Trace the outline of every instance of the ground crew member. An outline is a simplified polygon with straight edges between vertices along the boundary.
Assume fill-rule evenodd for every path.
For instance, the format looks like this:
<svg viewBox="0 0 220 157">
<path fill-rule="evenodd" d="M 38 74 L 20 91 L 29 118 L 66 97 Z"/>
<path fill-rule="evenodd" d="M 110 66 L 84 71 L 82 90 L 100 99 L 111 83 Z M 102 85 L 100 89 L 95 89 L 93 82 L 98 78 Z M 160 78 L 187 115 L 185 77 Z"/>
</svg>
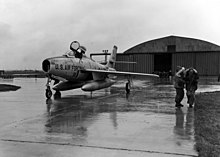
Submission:
<svg viewBox="0 0 220 157">
<path fill-rule="evenodd" d="M 192 68 L 187 69 L 185 72 L 186 89 L 187 101 L 188 104 L 191 109 L 195 101 L 195 91 L 197 90 L 198 86 L 198 80 L 199 78 L 198 73 L 195 69 L 191 67 Z"/>
<path fill-rule="evenodd" d="M 80 46 L 81 53 L 84 55 L 85 55 L 86 49 L 84 46 Z"/>
<path fill-rule="evenodd" d="M 176 93 L 175 100 L 176 104 L 175 107 L 183 107 L 183 105 L 181 103 L 182 99 L 183 101 L 184 95 L 184 84 L 185 86 L 184 74 L 185 68 L 180 66 L 177 66 L 176 73 L 174 77 L 174 88 L 176 89 Z"/>
<path fill-rule="evenodd" d="M 84 46 L 80 46 L 79 49 L 79 51 L 76 51 L 76 53 L 75 57 L 78 58 L 82 59 L 83 55 L 85 55 L 86 49 Z"/>
</svg>

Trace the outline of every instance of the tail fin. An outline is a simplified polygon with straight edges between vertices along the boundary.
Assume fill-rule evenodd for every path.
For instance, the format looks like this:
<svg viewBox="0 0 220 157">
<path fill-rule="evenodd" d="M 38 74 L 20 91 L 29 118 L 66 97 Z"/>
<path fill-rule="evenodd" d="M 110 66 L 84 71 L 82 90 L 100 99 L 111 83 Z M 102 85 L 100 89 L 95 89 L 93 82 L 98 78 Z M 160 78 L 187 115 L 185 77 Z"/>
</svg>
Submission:
<svg viewBox="0 0 220 157">
<path fill-rule="evenodd" d="M 116 58 L 117 50 L 117 46 L 114 46 L 110 57 L 106 65 L 106 66 L 110 68 L 114 68 L 115 66 Z"/>
</svg>

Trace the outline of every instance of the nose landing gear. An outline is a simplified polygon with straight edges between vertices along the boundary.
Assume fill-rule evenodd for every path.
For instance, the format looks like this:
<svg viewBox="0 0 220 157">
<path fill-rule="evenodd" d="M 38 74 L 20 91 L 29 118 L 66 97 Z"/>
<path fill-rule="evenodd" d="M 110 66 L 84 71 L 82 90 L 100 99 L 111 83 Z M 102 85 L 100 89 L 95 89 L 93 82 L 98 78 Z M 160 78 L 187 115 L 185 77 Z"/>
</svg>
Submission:
<svg viewBox="0 0 220 157">
<path fill-rule="evenodd" d="M 45 95 L 47 98 L 48 99 L 50 99 L 52 95 L 52 91 L 51 91 L 50 87 L 47 87 Z"/>
<path fill-rule="evenodd" d="M 50 85 L 52 80 L 49 76 L 46 84 L 46 90 L 45 95 L 47 99 L 50 99 L 51 98 L 53 94 L 51 90 Z M 56 99 L 61 98 L 61 92 L 58 90 L 57 89 L 54 95 L 55 100 Z M 58 82 L 60 81 L 55 79 L 54 85 L 56 85 L 58 83 L 60 83 Z"/>
<path fill-rule="evenodd" d="M 48 98 L 46 99 L 50 99 L 53 93 L 52 92 L 50 88 L 51 79 L 48 77 L 48 78 L 46 86 L 46 91 L 45 96 Z"/>
</svg>

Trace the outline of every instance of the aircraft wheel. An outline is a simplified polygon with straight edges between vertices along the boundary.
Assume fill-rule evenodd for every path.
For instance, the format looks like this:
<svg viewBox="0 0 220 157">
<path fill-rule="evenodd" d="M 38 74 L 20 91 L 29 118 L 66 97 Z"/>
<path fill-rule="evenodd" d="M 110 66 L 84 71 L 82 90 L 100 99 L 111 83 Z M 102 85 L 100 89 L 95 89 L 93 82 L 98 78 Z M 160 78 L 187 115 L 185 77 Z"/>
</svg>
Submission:
<svg viewBox="0 0 220 157">
<path fill-rule="evenodd" d="M 47 87 L 45 95 L 47 98 L 48 99 L 50 99 L 52 95 L 52 92 L 49 87 L 48 89 Z"/>
<path fill-rule="evenodd" d="M 60 91 L 56 91 L 54 95 L 55 100 L 56 99 L 61 98 L 61 92 Z"/>
</svg>

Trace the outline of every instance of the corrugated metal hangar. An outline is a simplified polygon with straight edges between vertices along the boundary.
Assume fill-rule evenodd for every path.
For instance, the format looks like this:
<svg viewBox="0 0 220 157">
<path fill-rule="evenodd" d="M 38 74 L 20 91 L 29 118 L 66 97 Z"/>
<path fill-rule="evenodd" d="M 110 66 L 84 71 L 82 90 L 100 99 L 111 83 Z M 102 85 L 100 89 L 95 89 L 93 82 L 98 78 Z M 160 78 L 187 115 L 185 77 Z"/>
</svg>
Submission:
<svg viewBox="0 0 220 157">
<path fill-rule="evenodd" d="M 208 76 L 216 76 L 220 74 L 220 46 L 209 42 L 197 39 L 183 37 L 173 36 L 169 36 L 167 37 L 161 38 L 145 42 L 135 46 L 127 50 L 123 53 L 117 55 L 117 61 L 123 61 L 136 62 L 136 64 L 119 64 L 121 63 L 116 64 L 116 70 L 147 73 L 168 72 L 171 70 L 174 75 L 175 70 L 178 65 L 186 67 L 186 68 L 193 67 L 198 71 L 199 75 Z"/>
</svg>

